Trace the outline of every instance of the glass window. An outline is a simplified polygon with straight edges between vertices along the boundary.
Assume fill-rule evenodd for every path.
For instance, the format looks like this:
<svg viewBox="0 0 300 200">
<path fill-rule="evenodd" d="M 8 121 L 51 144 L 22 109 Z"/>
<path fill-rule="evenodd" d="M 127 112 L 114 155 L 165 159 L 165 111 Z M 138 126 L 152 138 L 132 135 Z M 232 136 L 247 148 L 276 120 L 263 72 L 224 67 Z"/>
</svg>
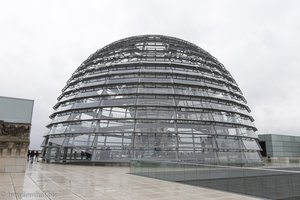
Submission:
<svg viewBox="0 0 300 200">
<path fill-rule="evenodd" d="M 122 139 L 122 137 L 116 137 L 110 136 L 112 137 L 108 136 L 107 135 L 106 141 L 106 145 L 109 146 L 122 146 L 123 137 Z"/>
<path fill-rule="evenodd" d="M 60 122 L 67 121 L 69 119 L 70 115 L 71 114 L 66 114 L 68 115 L 56 115 L 56 116 L 52 121 L 51 123 Z"/>
<path fill-rule="evenodd" d="M 136 114 L 137 118 L 160 118 L 171 119 L 175 118 L 175 115 L 173 110 L 167 108 L 163 108 L 163 107 L 161 108 L 137 108 Z"/>
<path fill-rule="evenodd" d="M 123 98 L 117 99 L 112 99 L 102 100 L 102 101 L 101 105 L 104 106 L 111 106 L 120 105 L 124 106 L 129 105 L 135 105 L 136 99 L 136 97 L 132 96 L 132 99 L 121 99 Z M 120 97 L 119 95 L 118 97 Z"/>
<path fill-rule="evenodd" d="M 96 131 L 99 132 L 132 132 L 134 127 L 134 124 L 132 120 L 101 120 L 99 124 L 99 126 Z"/>
<path fill-rule="evenodd" d="M 213 138 L 208 136 L 205 137 L 205 136 L 194 135 L 194 137 L 195 147 L 200 148 L 213 148 L 214 144 L 213 146 Z"/>
<path fill-rule="evenodd" d="M 259 152 L 244 152 L 246 158 L 248 162 L 257 162 L 261 160 L 261 158 L 258 153 Z"/>
<path fill-rule="evenodd" d="M 82 122 L 74 123 L 73 123 L 69 125 L 67 130 L 66 131 L 66 132 L 71 133 L 76 133 L 89 132 L 93 132 L 96 126 L 96 122 L 88 121 L 80 121 Z"/>
<path fill-rule="evenodd" d="M 126 114 L 127 112 L 126 108 L 117 107 L 113 107 L 111 111 L 110 117 L 117 118 L 126 118 Z"/>
<path fill-rule="evenodd" d="M 92 146 L 94 139 L 94 135 L 90 135 L 91 134 L 87 135 L 80 135 L 72 137 L 70 137 L 66 140 L 66 144 L 64 145 L 68 146 L 72 145 L 73 146 Z"/>
<path fill-rule="evenodd" d="M 107 107 L 109 108 L 103 108 L 102 110 L 102 114 L 101 112 L 102 116 L 108 117 L 112 117 L 111 114 L 111 107 Z"/>
<path fill-rule="evenodd" d="M 193 138 L 192 135 L 184 134 L 178 134 L 178 141 L 180 144 L 187 143 L 192 143 L 193 145 L 194 140 L 193 142 Z"/>
<path fill-rule="evenodd" d="M 107 127 L 108 125 L 108 120 L 101 120 L 99 124 L 101 128 L 102 127 Z"/>
<path fill-rule="evenodd" d="M 225 138 L 227 137 L 223 138 L 217 137 L 216 140 L 218 147 L 218 148 L 223 149 L 241 149 L 244 147 L 241 144 L 241 143 L 240 139 L 230 138 Z"/>
<path fill-rule="evenodd" d="M 260 150 L 260 149 L 256 141 L 254 140 L 243 140 L 243 143 L 246 149 L 253 150 Z"/>
<path fill-rule="evenodd" d="M 62 145 L 64 141 L 65 137 L 59 137 L 57 138 L 50 138 L 48 142 L 48 143 L 52 143 L 52 145 Z"/>
<path fill-rule="evenodd" d="M 149 105 L 164 106 L 174 106 L 175 104 L 174 105 L 174 100 L 172 99 L 138 99 L 138 100 L 137 104 L 140 105 Z"/>
<path fill-rule="evenodd" d="M 68 124 L 60 124 L 56 125 L 53 125 L 51 128 L 50 133 L 53 134 L 64 133 L 68 126 Z"/>
<path fill-rule="evenodd" d="M 242 152 L 217 152 L 218 158 L 221 163 L 245 163 L 245 159 Z"/>
</svg>

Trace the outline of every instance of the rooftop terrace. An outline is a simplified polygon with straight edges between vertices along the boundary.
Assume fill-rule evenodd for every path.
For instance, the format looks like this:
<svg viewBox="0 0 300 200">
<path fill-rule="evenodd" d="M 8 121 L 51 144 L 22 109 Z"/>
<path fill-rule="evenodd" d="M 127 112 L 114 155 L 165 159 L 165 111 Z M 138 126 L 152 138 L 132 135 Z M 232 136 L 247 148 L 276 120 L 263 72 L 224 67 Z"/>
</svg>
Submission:
<svg viewBox="0 0 300 200">
<path fill-rule="evenodd" d="M 115 200 L 120 199 L 125 200 L 129 199 L 136 200 L 165 200 L 173 199 L 171 200 L 211 199 L 228 200 L 241 199 L 245 200 L 256 199 L 251 197 L 227 192 L 179 183 L 160 180 L 139 176 L 129 174 L 129 167 L 89 166 L 63 165 L 36 163 L 31 164 L 29 162 L 25 173 L 0 173 L 0 200 L 13 200 L 17 199 L 28 200 L 80 200 Z"/>
</svg>

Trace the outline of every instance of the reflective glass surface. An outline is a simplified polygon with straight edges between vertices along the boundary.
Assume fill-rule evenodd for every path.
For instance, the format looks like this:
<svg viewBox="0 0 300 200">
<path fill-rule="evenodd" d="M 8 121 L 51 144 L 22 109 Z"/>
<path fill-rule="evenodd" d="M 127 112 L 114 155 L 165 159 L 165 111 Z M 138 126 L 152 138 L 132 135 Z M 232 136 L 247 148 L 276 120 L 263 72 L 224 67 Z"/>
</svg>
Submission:
<svg viewBox="0 0 300 200">
<path fill-rule="evenodd" d="M 248 107 L 240 89 L 226 68 L 207 52 L 195 45 L 180 39 L 165 36 L 151 35 L 145 35 L 128 38 L 115 42 L 97 51 L 84 61 L 72 75 L 63 89 L 54 108 L 54 112 L 50 115 L 49 134 L 45 135 L 44 158 L 50 161 L 69 162 L 75 162 L 83 160 L 87 162 L 128 162 L 132 159 L 139 158 L 155 160 L 170 160 L 212 163 L 225 163 L 229 162 L 244 163 L 249 159 L 261 162 L 255 127 Z"/>
</svg>

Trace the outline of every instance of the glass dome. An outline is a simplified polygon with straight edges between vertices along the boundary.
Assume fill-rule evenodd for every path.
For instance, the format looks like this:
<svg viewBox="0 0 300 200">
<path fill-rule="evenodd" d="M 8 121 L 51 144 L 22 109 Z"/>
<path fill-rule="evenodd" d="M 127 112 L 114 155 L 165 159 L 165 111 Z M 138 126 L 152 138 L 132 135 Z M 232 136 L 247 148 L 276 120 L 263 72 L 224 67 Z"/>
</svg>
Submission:
<svg viewBox="0 0 300 200">
<path fill-rule="evenodd" d="M 49 132 L 46 136 L 43 144 L 45 160 L 52 162 L 99 162 L 103 163 L 128 162 L 132 159 L 166 160 L 218 164 L 236 164 L 261 163 L 260 148 L 255 133 L 256 129 L 248 107 L 241 91 L 234 79 L 221 63 L 207 52 L 193 44 L 177 38 L 159 35 L 144 35 L 131 37 L 114 42 L 97 51 L 80 65 L 67 82 L 50 117 L 51 121 L 48 126 Z"/>
</svg>

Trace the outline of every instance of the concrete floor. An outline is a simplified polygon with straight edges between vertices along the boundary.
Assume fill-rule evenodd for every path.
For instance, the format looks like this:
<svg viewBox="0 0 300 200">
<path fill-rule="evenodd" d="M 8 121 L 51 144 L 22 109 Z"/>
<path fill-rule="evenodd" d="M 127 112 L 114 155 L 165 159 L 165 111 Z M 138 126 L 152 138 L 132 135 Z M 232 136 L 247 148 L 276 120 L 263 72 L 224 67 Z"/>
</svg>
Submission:
<svg viewBox="0 0 300 200">
<path fill-rule="evenodd" d="M 36 163 L 30 164 L 29 162 L 25 173 L 0 173 L 0 199 L 3 200 L 81 200 L 146 200 L 181 200 L 204 199 L 213 200 L 211 199 L 222 200 L 244 200 L 257 199 L 250 197 L 221 191 L 165 181 L 128 174 L 130 169 L 127 167 L 114 167 L 63 165 Z"/>
</svg>

